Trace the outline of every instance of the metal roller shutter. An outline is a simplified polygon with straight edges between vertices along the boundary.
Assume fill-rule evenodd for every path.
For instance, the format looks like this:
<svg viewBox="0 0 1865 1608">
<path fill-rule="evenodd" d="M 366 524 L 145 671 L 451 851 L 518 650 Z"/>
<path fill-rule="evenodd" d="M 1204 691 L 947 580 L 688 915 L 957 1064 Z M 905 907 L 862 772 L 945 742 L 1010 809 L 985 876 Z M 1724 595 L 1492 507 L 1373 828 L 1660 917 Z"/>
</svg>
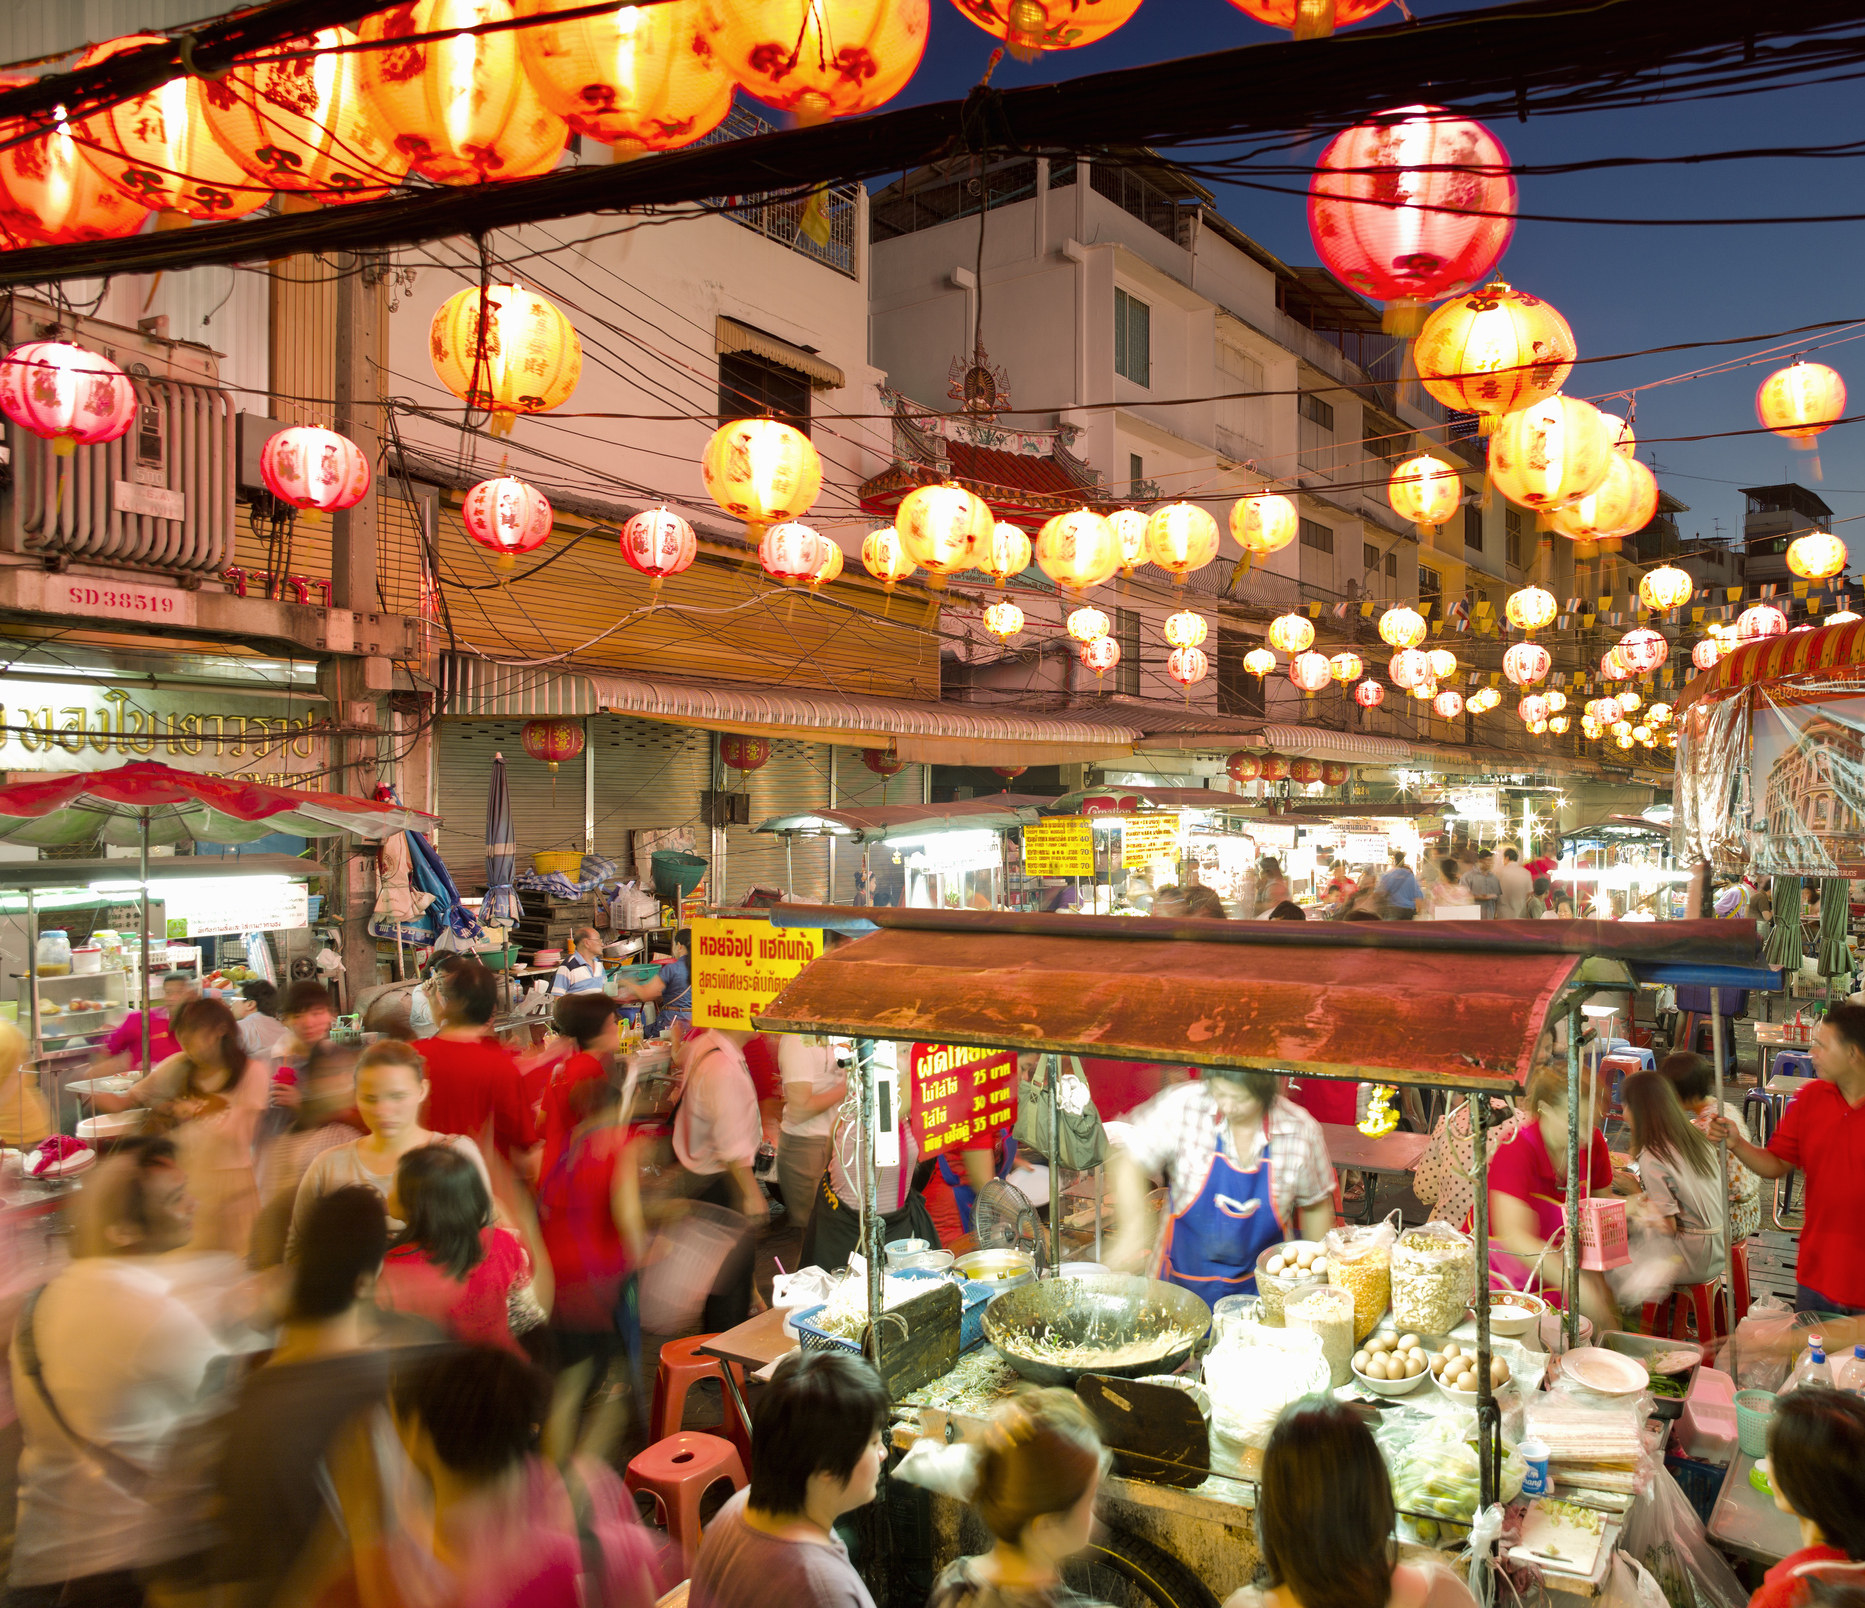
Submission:
<svg viewBox="0 0 1865 1608">
<path fill-rule="evenodd" d="M 447 720 L 442 723 L 438 746 L 437 787 L 442 823 L 439 848 L 448 870 L 463 893 L 483 893 L 485 886 L 485 813 L 494 752 L 504 754 L 518 852 L 517 870 L 528 870 L 532 851 L 555 849 L 581 850 L 584 845 L 584 769 L 591 751 L 559 766 L 553 802 L 550 769 L 525 753 L 520 734 L 524 721 Z"/>
<path fill-rule="evenodd" d="M 912 764 L 895 776 L 885 779 L 869 770 L 861 761 L 859 748 L 841 748 L 837 771 L 837 795 L 840 808 L 872 808 L 920 803 L 925 795 L 925 767 Z M 836 883 L 834 903 L 849 904 L 855 903 L 857 876 L 861 869 L 863 856 L 860 846 L 845 844 L 838 846 L 836 858 Z M 891 857 L 893 850 L 883 844 L 873 850 L 878 872 L 882 855 Z"/>
<path fill-rule="evenodd" d="M 711 735 L 704 731 L 620 716 L 590 716 L 590 750 L 595 756 L 595 844 L 597 852 L 617 860 L 625 879 L 632 876 L 631 833 L 641 830 L 689 827 L 698 852 L 707 853 L 707 830 L 701 820 L 701 796 L 706 787 Z"/>
<path fill-rule="evenodd" d="M 737 902 L 753 886 L 783 889 L 796 902 L 820 902 L 826 893 L 827 845 L 823 838 L 797 837 L 792 842 L 788 864 L 783 838 L 750 829 L 774 816 L 829 807 L 829 745 L 779 739 L 772 741 L 770 761 L 761 769 L 747 773 L 721 767 L 724 787 L 750 793 L 749 827 L 731 827 L 726 832 L 725 873 L 721 891 L 727 902 Z"/>
</svg>

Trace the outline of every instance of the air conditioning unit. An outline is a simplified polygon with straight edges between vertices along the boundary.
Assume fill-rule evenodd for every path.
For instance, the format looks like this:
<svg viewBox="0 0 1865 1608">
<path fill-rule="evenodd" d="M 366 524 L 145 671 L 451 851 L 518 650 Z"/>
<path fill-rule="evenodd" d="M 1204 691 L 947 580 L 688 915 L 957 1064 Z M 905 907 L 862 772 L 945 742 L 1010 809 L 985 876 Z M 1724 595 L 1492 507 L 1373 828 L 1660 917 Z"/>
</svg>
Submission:
<svg viewBox="0 0 1865 1608">
<path fill-rule="evenodd" d="M 8 421 L 4 433 L 12 480 L 0 504 L 0 549 L 50 560 L 184 575 L 213 576 L 231 562 L 235 544 L 234 495 L 237 467 L 232 400 L 220 387 L 213 353 L 100 321 L 64 319 L 59 337 L 100 352 L 124 370 L 134 384 L 138 405 L 130 430 L 114 442 L 78 447 L 70 457 L 56 457 L 52 445 Z M 51 309 L 16 300 L 7 345 L 47 338 Z"/>
</svg>

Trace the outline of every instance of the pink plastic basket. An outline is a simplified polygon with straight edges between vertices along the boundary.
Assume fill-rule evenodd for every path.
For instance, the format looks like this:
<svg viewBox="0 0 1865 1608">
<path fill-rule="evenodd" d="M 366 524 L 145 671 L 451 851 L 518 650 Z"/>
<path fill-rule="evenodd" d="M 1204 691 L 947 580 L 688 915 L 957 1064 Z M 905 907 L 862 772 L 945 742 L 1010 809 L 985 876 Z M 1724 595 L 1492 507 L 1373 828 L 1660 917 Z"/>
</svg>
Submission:
<svg viewBox="0 0 1865 1608">
<path fill-rule="evenodd" d="M 1580 1266 L 1584 1270 L 1599 1272 L 1628 1265 L 1632 1260 L 1629 1249 L 1626 1204 L 1624 1200 L 1589 1196 L 1579 1203 Z"/>
</svg>

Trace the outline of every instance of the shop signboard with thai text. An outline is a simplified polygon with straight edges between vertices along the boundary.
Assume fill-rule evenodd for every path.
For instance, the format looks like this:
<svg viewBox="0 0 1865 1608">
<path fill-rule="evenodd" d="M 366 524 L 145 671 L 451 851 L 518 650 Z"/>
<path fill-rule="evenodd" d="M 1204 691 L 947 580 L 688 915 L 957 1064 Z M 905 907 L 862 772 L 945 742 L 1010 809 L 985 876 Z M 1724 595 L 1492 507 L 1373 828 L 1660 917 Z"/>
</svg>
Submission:
<svg viewBox="0 0 1865 1608">
<path fill-rule="evenodd" d="M 1388 858 L 1389 842 L 1387 835 L 1383 833 L 1348 832 L 1343 834 L 1341 847 L 1338 856 L 1346 864 L 1354 866 L 1376 865 Z"/>
<path fill-rule="evenodd" d="M 295 694 L 215 686 L 127 688 L 96 681 L 45 680 L 10 674 L 0 701 L 0 771 L 105 771 L 140 759 L 267 785 L 318 791 L 327 788 L 326 728 L 328 705 L 321 699 Z"/>
<path fill-rule="evenodd" d="M 979 1148 L 991 1135 L 1014 1124 L 1017 1108 L 1017 1053 L 952 1045 L 915 1043 L 910 1050 L 911 1121 L 923 1158 L 965 1148 Z"/>
<path fill-rule="evenodd" d="M 1159 812 L 1124 817 L 1122 824 L 1122 853 L 1124 865 L 1129 868 L 1142 868 L 1159 859 L 1177 860 L 1180 856 L 1180 815 L 1176 812 Z"/>
<path fill-rule="evenodd" d="M 1059 817 L 1029 824 L 1023 828 L 1024 873 L 1027 877 L 1090 876 L 1094 874 L 1094 855 L 1091 823 L 1086 817 Z"/>
<path fill-rule="evenodd" d="M 250 932 L 295 930 L 309 925 L 308 892 L 305 883 L 280 877 L 205 877 L 198 879 L 171 880 L 163 885 L 166 937 L 178 941 L 195 941 L 208 936 L 235 936 Z"/>
<path fill-rule="evenodd" d="M 694 1027 L 750 1029 L 754 1019 L 805 967 L 824 952 L 824 932 L 820 929 L 774 927 L 766 920 L 703 918 L 691 922 L 691 952 Z"/>
</svg>

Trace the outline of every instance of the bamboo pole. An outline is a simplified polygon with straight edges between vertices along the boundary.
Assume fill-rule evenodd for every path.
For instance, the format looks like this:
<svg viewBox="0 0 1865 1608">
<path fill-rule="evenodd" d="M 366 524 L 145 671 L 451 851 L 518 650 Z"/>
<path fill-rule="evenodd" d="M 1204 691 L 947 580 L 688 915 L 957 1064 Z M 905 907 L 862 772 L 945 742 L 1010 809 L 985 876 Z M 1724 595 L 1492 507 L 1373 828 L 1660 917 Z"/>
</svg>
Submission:
<svg viewBox="0 0 1865 1608">
<path fill-rule="evenodd" d="M 1568 1127 L 1564 1254 L 1562 1284 L 1565 1299 L 1564 1330 L 1567 1349 L 1576 1346 L 1579 1340 L 1579 1265 L 1578 1242 L 1580 1123 L 1582 1076 L 1580 1046 L 1581 1014 L 1577 1003 L 1569 1013 L 1568 1062 Z"/>
<path fill-rule="evenodd" d="M 1739 1360 L 1736 1337 L 1738 1305 L 1735 1292 L 1734 1251 L 1729 1199 L 1730 1157 L 1728 1142 L 1725 1138 L 1717 1143 L 1725 1245 L 1723 1298 L 1727 1303 L 1727 1330 L 1730 1338 L 1729 1377 L 1739 1379 Z M 1710 992 L 1715 1111 L 1720 1118 L 1723 1114 L 1724 1098 L 1724 1026 L 1720 1006 L 1719 990 L 1712 984 Z M 1700 1343 L 1709 1344 L 1712 1336 L 1699 1336 Z"/>
</svg>

